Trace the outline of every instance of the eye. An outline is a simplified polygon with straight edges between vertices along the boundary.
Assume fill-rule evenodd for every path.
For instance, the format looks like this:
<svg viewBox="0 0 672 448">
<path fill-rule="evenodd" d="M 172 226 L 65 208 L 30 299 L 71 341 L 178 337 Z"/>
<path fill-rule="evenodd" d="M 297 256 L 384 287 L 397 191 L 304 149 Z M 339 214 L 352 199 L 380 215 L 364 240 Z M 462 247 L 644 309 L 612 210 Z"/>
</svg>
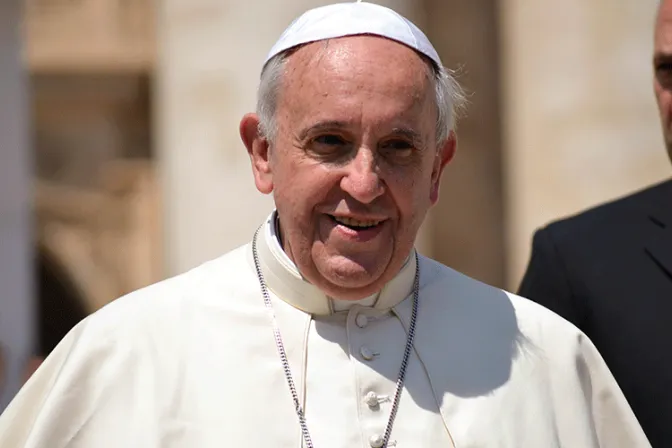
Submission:
<svg viewBox="0 0 672 448">
<path fill-rule="evenodd" d="M 413 143 L 407 140 L 401 139 L 394 139 L 386 142 L 382 145 L 382 149 L 388 153 L 393 156 L 410 156 L 413 152 L 415 148 Z"/>
<path fill-rule="evenodd" d="M 658 63 L 654 66 L 655 70 L 655 76 L 658 82 L 662 88 L 666 89 L 670 89 L 672 86 L 672 62 L 664 61 Z"/>
<path fill-rule="evenodd" d="M 346 141 L 341 137 L 337 135 L 333 134 L 327 134 L 318 137 L 313 140 L 316 143 L 320 145 L 334 146 L 338 146 L 346 144 Z"/>
<path fill-rule="evenodd" d="M 308 144 L 306 149 L 316 157 L 322 158 L 326 160 L 339 159 L 343 157 L 350 152 L 352 146 L 350 140 L 338 134 L 322 134 L 311 139 Z"/>
<path fill-rule="evenodd" d="M 656 72 L 657 71 L 668 71 L 668 72 L 672 70 L 672 62 L 668 62 L 667 61 L 663 62 L 660 62 L 655 65 Z"/>
<path fill-rule="evenodd" d="M 660 76 L 669 77 L 672 73 L 672 61 L 665 58 L 661 58 L 654 61 L 654 69 L 657 77 L 662 77 Z"/>
<path fill-rule="evenodd" d="M 413 144 L 405 140 L 404 140 L 398 139 L 400 140 L 394 140 L 387 142 L 386 142 L 384 146 L 391 149 L 400 150 L 412 149 L 413 148 Z"/>
</svg>

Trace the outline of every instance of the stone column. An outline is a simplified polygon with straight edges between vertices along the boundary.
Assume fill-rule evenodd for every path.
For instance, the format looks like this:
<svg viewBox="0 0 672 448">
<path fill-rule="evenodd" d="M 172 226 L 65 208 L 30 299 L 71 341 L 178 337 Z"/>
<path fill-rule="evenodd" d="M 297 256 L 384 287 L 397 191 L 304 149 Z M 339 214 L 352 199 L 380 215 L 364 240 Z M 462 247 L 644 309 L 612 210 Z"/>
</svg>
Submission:
<svg viewBox="0 0 672 448">
<path fill-rule="evenodd" d="M 0 413 L 21 386 L 23 370 L 31 350 L 34 337 L 34 318 L 31 229 L 31 198 L 30 194 L 31 148 L 29 140 L 27 100 L 27 75 L 22 59 L 22 37 L 20 31 L 23 1 L 18 0 L 0 1 L 0 103 L 0 188 L 0 347 L 1 353 L 0 370 Z"/>
<path fill-rule="evenodd" d="M 432 256 L 443 263 L 477 279 L 496 286 L 503 286 L 504 278 L 503 261 L 504 257 L 502 224 L 503 218 L 501 160 L 499 81 L 500 80 L 497 25 L 498 17 L 496 0 L 423 0 L 428 10 L 427 31 L 445 66 L 457 71 L 456 77 L 468 94 L 467 113 L 458 121 L 457 130 L 458 149 L 454 160 L 444 171 L 439 202 L 433 211 L 432 230 Z"/>
<path fill-rule="evenodd" d="M 501 6 L 502 42 L 502 61 L 504 65 L 503 113 L 506 147 L 504 164 L 507 196 L 508 287 L 516 289 L 528 260 L 533 230 L 552 220 L 627 193 L 669 176 L 671 171 L 662 141 L 652 88 L 652 40 L 656 1 L 625 0 L 618 2 L 618 7 L 608 0 L 585 1 L 579 0 L 531 2 L 526 0 L 507 0 Z"/>
<path fill-rule="evenodd" d="M 166 0 L 158 3 L 158 53 L 156 63 L 156 149 L 162 178 L 166 267 L 169 275 L 184 271 L 250 240 L 255 229 L 272 209 L 272 197 L 262 196 L 255 188 L 248 157 L 238 133 L 238 125 L 242 115 L 255 109 L 256 91 L 263 59 L 281 33 L 298 14 L 312 7 L 327 4 L 332 0 L 258 0 L 231 2 L 212 0 Z M 411 0 L 389 0 L 389 5 L 406 14 L 413 11 Z"/>
</svg>

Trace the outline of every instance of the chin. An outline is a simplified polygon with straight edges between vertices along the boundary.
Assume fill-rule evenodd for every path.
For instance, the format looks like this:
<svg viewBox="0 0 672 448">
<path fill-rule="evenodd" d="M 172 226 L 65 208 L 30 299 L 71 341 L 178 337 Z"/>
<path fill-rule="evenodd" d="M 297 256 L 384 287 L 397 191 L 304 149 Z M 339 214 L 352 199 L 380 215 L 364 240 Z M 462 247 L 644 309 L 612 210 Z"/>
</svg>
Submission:
<svg viewBox="0 0 672 448">
<path fill-rule="evenodd" d="M 384 286 L 387 267 L 379 264 L 367 268 L 356 262 L 346 258 L 340 260 L 336 263 L 328 263 L 316 267 L 321 277 L 322 285 L 329 295 L 347 300 L 359 300 L 377 292 Z"/>
</svg>

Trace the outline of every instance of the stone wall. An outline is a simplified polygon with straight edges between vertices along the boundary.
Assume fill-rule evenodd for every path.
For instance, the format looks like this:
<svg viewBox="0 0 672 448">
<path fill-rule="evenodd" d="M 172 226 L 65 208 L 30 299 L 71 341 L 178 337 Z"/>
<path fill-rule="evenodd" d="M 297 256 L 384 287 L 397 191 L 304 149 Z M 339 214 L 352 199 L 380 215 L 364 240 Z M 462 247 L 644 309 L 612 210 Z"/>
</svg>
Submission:
<svg viewBox="0 0 672 448">
<path fill-rule="evenodd" d="M 467 114 L 457 123 L 458 149 L 455 159 L 444 172 L 440 201 L 431 215 L 431 255 L 445 264 L 488 283 L 498 286 L 504 286 L 504 218 L 501 164 L 502 156 L 502 145 L 500 133 L 500 73 L 498 47 L 498 19 L 497 2 L 493 0 L 425 0 L 425 9 L 429 11 L 426 30 L 441 55 L 443 63 L 450 69 L 456 70 L 458 79 L 468 94 Z"/>
<path fill-rule="evenodd" d="M 516 287 L 528 260 L 532 232 L 548 221 L 619 196 L 670 176 L 671 170 L 662 141 L 652 88 L 652 40 L 656 1 L 620 0 L 618 6 L 607 0 L 592 1 L 570 0 L 559 2 L 531 2 L 524 0 L 510 0 L 502 3 L 501 57 L 504 67 L 503 117 L 506 146 L 504 162 L 506 186 L 507 248 L 508 286 Z"/>
<path fill-rule="evenodd" d="M 33 277 L 31 267 L 32 249 L 31 244 L 30 171 L 31 160 L 28 109 L 28 93 L 26 73 L 21 64 L 22 45 L 20 32 L 21 4 L 19 0 L 0 1 L 0 99 L 2 103 L 0 110 L 0 407 L 0 413 L 20 386 L 23 363 L 30 353 L 34 339 L 34 324 Z"/>
<path fill-rule="evenodd" d="M 153 64 L 155 40 L 154 19 L 154 0 L 25 0 L 25 35 L 26 39 L 25 60 L 33 71 L 70 72 L 147 72 Z"/>
</svg>

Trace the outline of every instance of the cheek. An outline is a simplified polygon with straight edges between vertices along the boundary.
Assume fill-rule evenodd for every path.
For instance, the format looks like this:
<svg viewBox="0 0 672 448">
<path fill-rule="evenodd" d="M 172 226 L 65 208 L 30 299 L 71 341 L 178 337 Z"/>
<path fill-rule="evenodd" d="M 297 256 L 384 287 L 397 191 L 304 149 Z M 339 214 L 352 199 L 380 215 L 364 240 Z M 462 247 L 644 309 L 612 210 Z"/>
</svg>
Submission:
<svg viewBox="0 0 672 448">
<path fill-rule="evenodd" d="M 396 182 L 388 182 L 388 188 L 400 215 L 402 231 L 412 231 L 415 226 L 417 221 L 422 219 L 426 211 L 429 207 L 429 201 L 431 185 L 428 174 L 426 180 L 415 173 L 412 175 L 407 174 L 403 176 L 399 176 Z"/>
<path fill-rule="evenodd" d="M 665 97 L 661 107 L 663 116 L 665 117 L 666 122 L 670 122 L 672 118 L 672 96 L 668 94 Z"/>
<path fill-rule="evenodd" d="M 319 166 L 301 165 L 289 165 L 283 168 L 283 173 L 275 184 L 275 198 L 278 209 L 282 208 L 300 220 L 299 227 L 309 226 L 312 213 L 317 206 L 324 202 L 327 195 L 339 181 Z"/>
<path fill-rule="evenodd" d="M 672 114 L 672 94 L 669 90 L 663 89 L 657 85 L 656 92 L 657 100 L 660 112 L 665 121 L 669 121 Z"/>
</svg>

